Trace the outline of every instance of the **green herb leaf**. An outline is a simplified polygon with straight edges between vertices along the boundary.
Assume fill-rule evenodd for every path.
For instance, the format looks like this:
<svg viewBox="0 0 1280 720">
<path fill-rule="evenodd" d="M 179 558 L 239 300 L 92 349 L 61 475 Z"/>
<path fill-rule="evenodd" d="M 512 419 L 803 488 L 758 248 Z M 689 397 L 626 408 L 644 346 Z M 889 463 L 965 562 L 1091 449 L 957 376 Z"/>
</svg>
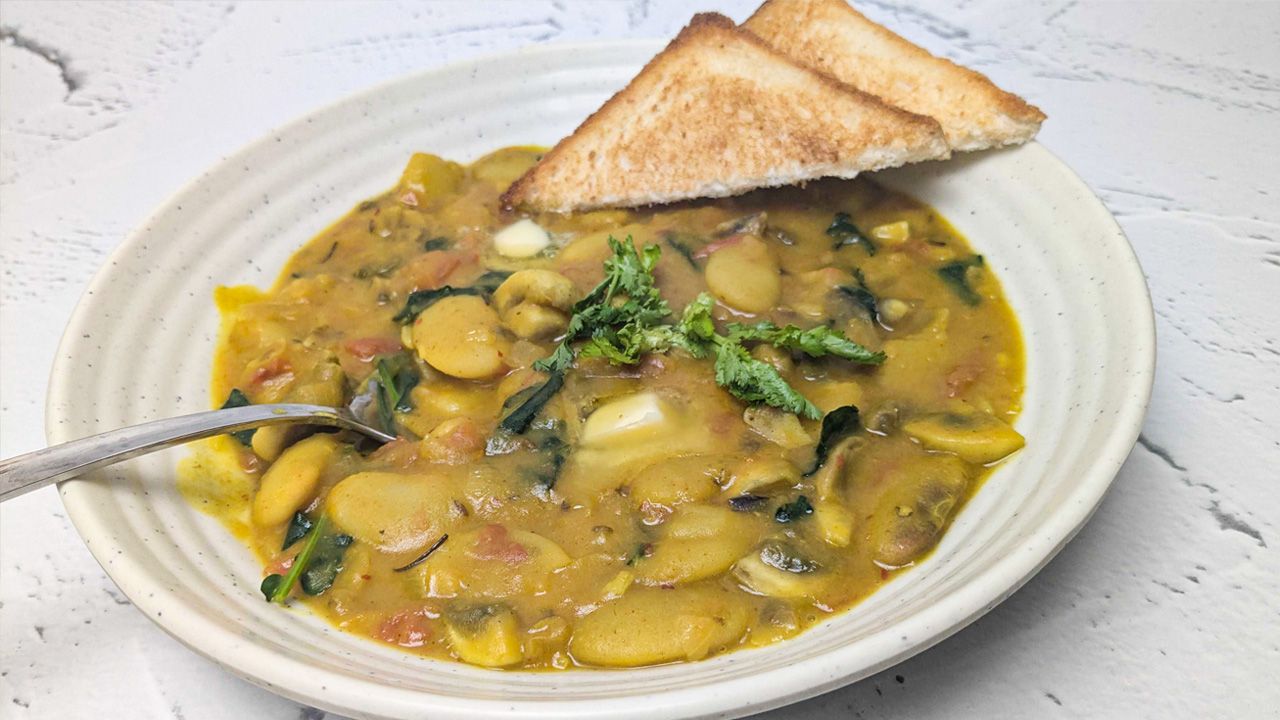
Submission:
<svg viewBox="0 0 1280 720">
<path fill-rule="evenodd" d="M 304 537 L 312 529 L 313 525 L 312 521 L 302 512 L 297 512 L 291 520 L 286 532 L 281 550 L 287 549 L 296 542 Z"/>
<path fill-rule="evenodd" d="M 830 452 L 840 441 L 858 431 L 861 427 L 859 412 L 857 406 L 849 405 L 834 409 L 823 417 L 819 441 L 815 449 L 815 458 L 813 466 L 803 475 L 807 477 L 817 472 L 826 461 Z"/>
<path fill-rule="evenodd" d="M 227 398 L 222 405 L 220 409 L 225 409 L 249 406 L 251 402 L 245 394 L 237 388 L 233 388 L 230 392 Z M 247 447 L 251 446 L 252 437 L 256 431 L 255 429 L 249 429 L 228 433 L 243 445 Z"/>
<path fill-rule="evenodd" d="M 840 286 L 835 289 L 856 304 L 866 310 L 870 319 L 874 322 L 878 321 L 878 300 L 868 287 L 863 274 L 860 269 L 855 269 L 853 273 L 857 284 L 853 286 Z"/>
<path fill-rule="evenodd" d="M 529 433 L 529 439 L 533 441 L 537 451 L 535 463 L 524 470 L 535 487 L 534 494 L 546 500 L 549 492 L 554 486 L 571 448 L 566 444 L 559 431 L 558 425 L 544 430 L 536 430 Z"/>
<path fill-rule="evenodd" d="M 423 247 L 426 252 L 442 251 L 451 248 L 453 243 L 447 237 L 434 237 L 427 240 L 423 243 Z"/>
<path fill-rule="evenodd" d="M 499 423 L 499 430 L 516 434 L 524 433 L 545 404 L 562 388 L 564 380 L 563 372 L 557 371 L 551 373 L 546 381 L 534 391 L 528 394 L 520 404 Z"/>
<path fill-rule="evenodd" d="M 402 353 L 388 357 L 380 358 L 376 364 L 373 378 L 378 417 L 384 431 L 390 434 L 396 434 L 394 411 L 406 412 L 412 409 L 412 402 L 408 392 L 421 380 L 416 367 L 406 353 Z"/>
<path fill-rule="evenodd" d="M 392 320 L 403 325 L 411 324 L 420 313 L 438 301 L 447 297 L 461 295 L 483 295 L 482 289 L 474 287 L 455 287 L 446 285 L 439 288 L 413 291 L 407 298 L 404 308 L 393 316 Z"/>
<path fill-rule="evenodd" d="M 578 350 L 578 357 L 602 357 L 615 364 L 625 365 L 636 364 L 642 355 L 653 352 L 665 352 L 675 346 L 683 346 L 685 339 L 678 329 L 670 325 L 654 326 L 645 326 L 630 324 L 615 332 L 603 330 L 585 342 Z"/>
<path fill-rule="evenodd" d="M 764 403 L 810 419 L 818 419 L 822 415 L 817 407 L 787 383 L 772 365 L 751 357 L 745 348 L 734 342 L 728 341 L 716 343 L 715 377 L 718 384 L 736 397 L 750 403 Z"/>
<path fill-rule="evenodd" d="M 345 551 L 353 542 L 353 538 L 345 534 L 326 534 L 317 544 L 306 568 L 299 577 L 299 585 L 305 593 L 313 596 L 321 594 L 329 588 L 343 568 L 342 561 Z"/>
<path fill-rule="evenodd" d="M 327 517 L 321 516 L 315 523 L 309 538 L 302 549 L 295 558 L 287 574 L 283 576 L 276 574 L 270 575 L 265 578 L 260 587 L 268 602 L 283 603 L 309 563 L 318 543 L 327 525 Z"/>
<path fill-rule="evenodd" d="M 663 235 L 664 242 L 684 258 L 693 269 L 699 269 L 692 244 L 683 236 L 677 233 L 669 231 Z"/>
<path fill-rule="evenodd" d="M 563 372 L 571 366 L 576 355 L 572 344 L 585 336 L 593 339 L 593 356 L 607 357 L 623 364 L 634 363 L 645 342 L 644 331 L 665 319 L 671 312 L 654 283 L 653 272 L 662 251 L 657 245 L 649 245 L 639 252 L 629 236 L 624 243 L 610 236 L 609 243 L 614 255 L 605 261 L 605 278 L 585 297 L 573 306 L 565 337 L 553 353 L 534 364 L 535 369 L 547 372 Z"/>
<path fill-rule="evenodd" d="M 734 323 L 729 326 L 730 338 L 741 341 L 761 341 L 792 352 L 801 352 L 812 357 L 834 356 L 864 364 L 881 364 L 886 356 L 881 352 L 874 352 L 847 338 L 841 331 L 825 326 L 818 326 L 804 331 L 794 325 L 779 327 L 767 320 L 748 326 Z"/>
<path fill-rule="evenodd" d="M 980 255 L 976 255 L 949 263 L 938 268 L 936 272 L 967 305 L 974 306 L 980 303 L 982 296 L 973 289 L 969 282 L 968 272 L 970 268 L 980 268 L 984 266 L 984 258 Z"/>
<path fill-rule="evenodd" d="M 707 353 L 705 349 L 700 349 L 698 345 L 712 342 L 716 336 L 716 330 L 713 317 L 711 313 L 715 303 L 714 298 L 709 294 L 704 292 L 699 294 L 685 309 L 679 322 L 678 327 L 681 333 L 687 340 L 690 346 L 686 348 L 696 357 L 704 357 Z"/>
<path fill-rule="evenodd" d="M 795 501 L 780 506 L 775 513 L 774 520 L 779 523 L 790 523 L 798 520 L 813 513 L 813 508 L 808 498 L 804 495 L 799 495 Z"/>
<path fill-rule="evenodd" d="M 487 296 L 493 294 L 496 290 L 512 273 L 507 271 L 495 270 L 490 270 L 481 275 L 470 287 L 479 291 Z"/>
<path fill-rule="evenodd" d="M 849 214 L 840 211 L 834 217 L 833 221 L 826 231 L 827 235 L 835 240 L 834 249 L 850 245 L 860 245 L 867 251 L 868 255 L 874 256 L 877 251 L 876 245 L 853 223 Z"/>
<path fill-rule="evenodd" d="M 282 575 L 273 573 L 265 577 L 260 586 L 260 590 L 268 602 L 275 601 L 275 597 L 279 592 L 281 586 L 285 579 Z"/>
</svg>

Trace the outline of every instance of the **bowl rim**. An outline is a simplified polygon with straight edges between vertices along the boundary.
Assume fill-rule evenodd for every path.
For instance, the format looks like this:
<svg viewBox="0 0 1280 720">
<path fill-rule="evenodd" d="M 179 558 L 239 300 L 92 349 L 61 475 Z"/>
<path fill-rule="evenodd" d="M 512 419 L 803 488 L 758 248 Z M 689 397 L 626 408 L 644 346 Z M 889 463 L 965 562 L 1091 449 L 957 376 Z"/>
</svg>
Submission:
<svg viewBox="0 0 1280 720">
<path fill-rule="evenodd" d="M 716 682 L 717 692 L 707 694 L 705 685 L 646 695 L 643 711 L 630 702 L 632 696 L 544 701 L 510 700 L 440 695 L 393 687 L 317 667 L 248 641 L 233 629 L 188 612 L 144 566 L 135 563 L 113 542 L 112 528 L 95 514 L 90 480 L 72 480 L 59 484 L 59 493 L 70 520 L 103 570 L 139 610 L 176 640 L 234 674 L 254 684 L 297 701 L 356 716 L 494 717 L 499 716 L 620 718 L 640 712 L 656 716 L 742 715 L 800 701 L 868 676 L 933 646 L 972 623 L 1026 583 L 1064 547 L 1092 516 L 1136 442 L 1150 402 L 1155 370 L 1155 324 L 1150 292 L 1134 249 L 1105 205 L 1072 169 L 1034 140 L 1017 151 L 1034 155 L 1039 167 L 1057 173 L 1059 181 L 1083 191 L 1076 212 L 1086 212 L 1117 251 L 1114 270 L 1144 301 L 1135 312 L 1137 323 L 1130 331 L 1146 340 L 1130 359 L 1125 379 L 1132 387 L 1113 422 L 1113 429 L 1060 508 L 1014 552 L 997 559 L 958 589 L 887 629 L 918 639 L 891 649 L 884 629 L 874 632 L 867 640 L 881 639 L 874 664 L 854 661 L 855 647 L 846 646 L 810 657 L 783 668 Z M 50 374 L 45 409 L 45 433 L 50 443 L 72 440 L 57 410 L 70 404 L 71 381 L 94 294 L 114 281 L 112 268 L 143 243 L 149 219 L 169 212 L 201 182 L 211 167 L 184 183 L 130 230 L 97 271 L 77 303 L 60 340 Z M 394 87 L 435 75 L 453 75 L 465 68 L 519 57 L 563 55 L 570 66 L 576 53 L 611 48 L 660 49 L 665 40 L 635 39 L 629 40 L 542 44 L 484 55 L 394 77 L 315 108 L 265 133 L 219 160 L 213 167 L 235 162 L 275 143 L 274 138 L 304 125 L 312 117 L 377 96 Z M 856 647 L 857 657 L 869 654 L 865 643 Z"/>
</svg>

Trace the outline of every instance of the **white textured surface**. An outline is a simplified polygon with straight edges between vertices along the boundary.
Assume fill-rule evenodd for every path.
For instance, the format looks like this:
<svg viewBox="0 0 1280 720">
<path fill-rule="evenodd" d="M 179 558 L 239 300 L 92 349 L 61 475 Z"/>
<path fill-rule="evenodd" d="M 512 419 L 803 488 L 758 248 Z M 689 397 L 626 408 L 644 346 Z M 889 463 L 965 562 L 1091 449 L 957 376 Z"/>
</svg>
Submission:
<svg viewBox="0 0 1280 720">
<path fill-rule="evenodd" d="M 1145 435 L 1098 514 L 1063 554 L 1013 598 L 952 640 L 875 678 L 775 714 L 779 716 L 952 717 L 960 716 L 1273 717 L 1280 706 L 1280 535 L 1280 318 L 1280 136 L 1280 4 L 1183 5 L 1165 4 L 928 5 L 925 11 L 877 1 L 865 9 L 911 38 L 986 72 L 1039 105 L 1052 117 L 1040 138 L 1100 191 L 1134 242 L 1150 279 L 1160 331 L 1160 367 Z M 0 457 L 40 446 L 45 378 L 61 328 L 90 275 L 127 230 L 175 188 L 240 145 L 307 110 L 388 77 L 448 61 L 548 40 L 671 35 L 688 17 L 686 3 L 435 3 L 428 5 L 81 5 L 5 2 L 0 11 L 7 39 L 0 52 Z M 0 717 L 108 717 L 123 718 L 320 717 L 233 678 L 171 640 L 123 602 L 70 528 L 52 491 L 44 491 L 0 508 Z M 723 9 L 740 20 L 752 4 L 734 3 Z"/>
</svg>

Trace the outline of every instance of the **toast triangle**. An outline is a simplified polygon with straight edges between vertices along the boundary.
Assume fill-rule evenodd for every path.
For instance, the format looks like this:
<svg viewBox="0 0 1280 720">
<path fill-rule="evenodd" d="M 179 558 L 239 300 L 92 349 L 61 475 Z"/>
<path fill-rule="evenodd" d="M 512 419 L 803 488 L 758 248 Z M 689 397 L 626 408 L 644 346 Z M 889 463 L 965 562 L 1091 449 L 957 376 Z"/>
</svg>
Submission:
<svg viewBox="0 0 1280 720">
<path fill-rule="evenodd" d="M 983 75 L 933 55 L 859 13 L 844 0 L 767 0 L 742 26 L 800 64 L 805 64 L 901 108 L 939 120 L 953 150 L 969 151 L 1026 142 L 1035 135 L 1046 115 L 1017 96 L 1002 90 Z"/>
<path fill-rule="evenodd" d="M 762 187 L 792 184 L 822 177 L 852 177 L 861 172 L 950 156 L 945 139 L 937 122 L 902 110 L 791 61 L 720 14 L 700 14 L 628 84 L 509 188 L 503 203 L 542 211 L 568 212 L 608 206 L 631 207 L 697 198 L 730 196 Z"/>
</svg>

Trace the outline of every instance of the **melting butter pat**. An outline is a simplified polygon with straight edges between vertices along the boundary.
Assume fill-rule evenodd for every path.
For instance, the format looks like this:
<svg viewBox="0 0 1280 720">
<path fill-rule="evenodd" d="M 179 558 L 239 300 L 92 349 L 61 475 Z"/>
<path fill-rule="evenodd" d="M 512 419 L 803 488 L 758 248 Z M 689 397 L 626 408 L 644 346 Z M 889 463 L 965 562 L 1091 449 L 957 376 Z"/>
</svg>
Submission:
<svg viewBox="0 0 1280 720">
<path fill-rule="evenodd" d="M 668 403 L 651 392 L 642 392 L 610 402 L 602 406 L 589 416 L 584 424 L 581 437 L 583 445 L 597 445 L 644 440 L 663 434 L 672 429 L 673 412 Z"/>
<path fill-rule="evenodd" d="M 551 239 L 549 233 L 536 223 L 529 219 L 523 219 L 500 230 L 493 238 L 494 247 L 498 253 L 506 257 L 515 258 L 527 258 L 535 256 L 551 245 Z"/>
</svg>

